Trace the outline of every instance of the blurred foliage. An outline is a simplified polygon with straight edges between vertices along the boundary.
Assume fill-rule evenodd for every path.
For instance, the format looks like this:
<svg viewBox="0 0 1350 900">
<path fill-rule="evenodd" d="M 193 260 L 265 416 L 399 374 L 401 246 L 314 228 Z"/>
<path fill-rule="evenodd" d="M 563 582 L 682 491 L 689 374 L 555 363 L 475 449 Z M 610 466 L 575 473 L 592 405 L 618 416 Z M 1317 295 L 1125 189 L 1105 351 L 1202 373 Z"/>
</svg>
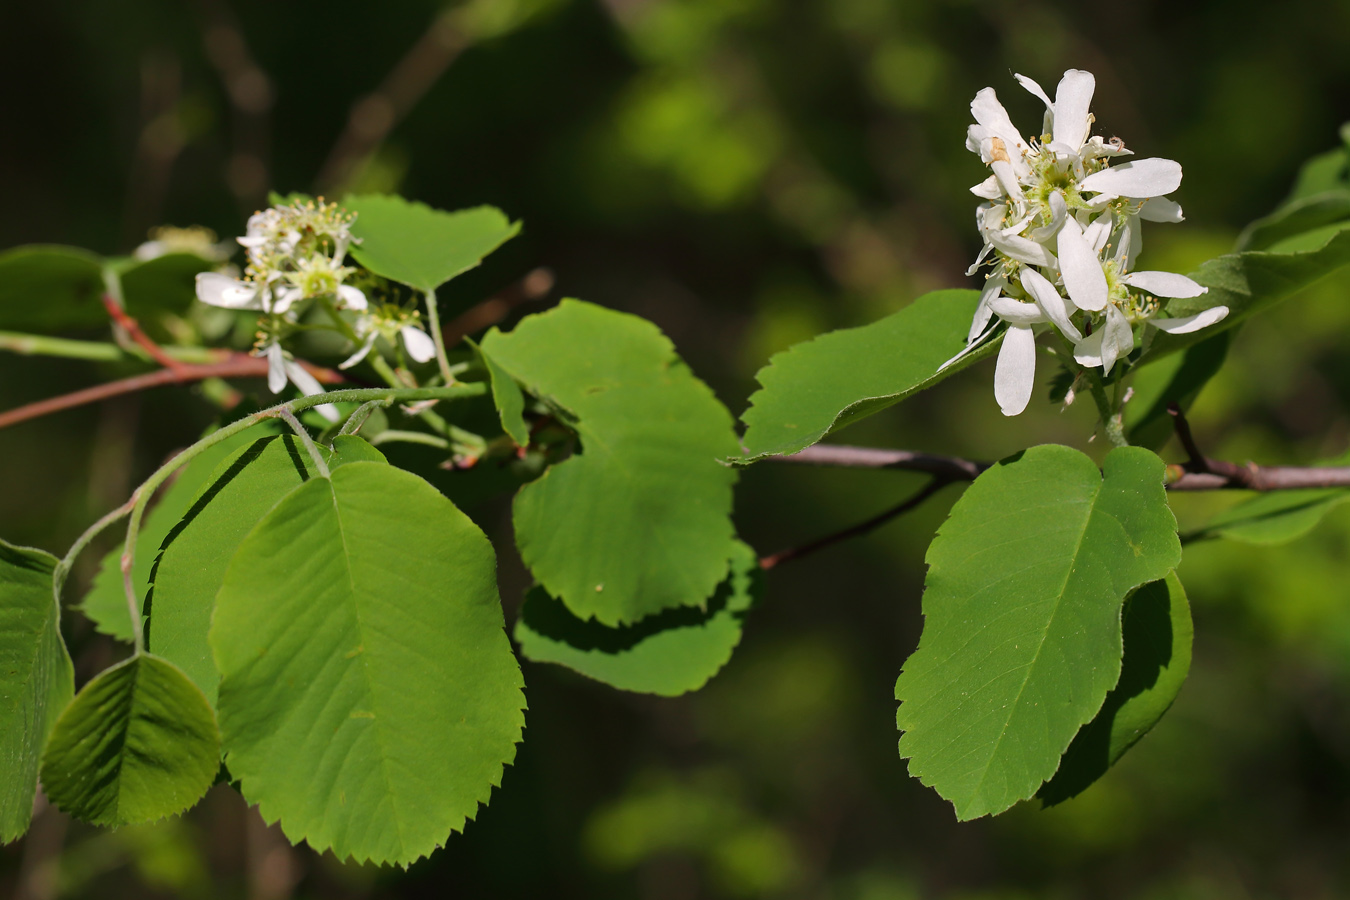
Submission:
<svg viewBox="0 0 1350 900">
<path fill-rule="evenodd" d="M 1039 102 L 1016 88 L 1010 70 L 1051 83 L 1070 65 L 1097 73 L 1099 129 L 1141 153 L 1181 160 L 1186 225 L 1149 232 L 1148 267 L 1181 271 L 1230 248 L 1242 227 L 1280 202 L 1303 159 L 1334 146 L 1350 110 L 1350 4 L 1325 0 L 1279 5 L 1247 0 L 1089 5 L 1052 0 L 988 4 L 957 0 L 479 0 L 444 14 L 438 2 L 289 4 L 257 0 L 10 3 L 0 41 L 4 128 L 0 128 L 0 247 L 46 241 L 126 254 L 157 224 L 198 225 L 235 235 L 269 189 L 311 191 L 349 119 L 388 128 L 339 188 L 398 191 L 444 209 L 492 203 L 524 223 L 523 236 L 441 292 L 453 314 L 542 264 L 557 270 L 561 292 L 652 318 L 737 413 L 768 354 L 827 329 L 876 320 L 929 288 L 970 286 L 961 274 L 976 252 L 969 187 L 985 174 L 962 144 L 971 96 L 993 84 L 1018 122 L 1039 115 Z M 1181 566 L 1198 632 L 1192 675 L 1170 715 L 1097 786 L 1049 812 L 1025 803 L 1002 818 L 956 825 L 949 807 L 908 777 L 895 751 L 893 681 L 919 634 L 923 551 L 956 488 L 900 523 L 777 571 L 731 665 L 700 693 L 672 700 L 617 693 L 555 667 L 527 664 L 529 740 L 481 817 L 437 855 L 406 872 L 349 867 L 285 844 L 222 786 L 185 819 L 101 834 L 44 811 L 25 842 L 0 850 L 0 895 L 30 898 L 75 897 L 816 897 L 846 900 L 940 898 L 1324 898 L 1350 894 L 1350 608 L 1344 591 L 1350 509 L 1283 548 L 1196 542 Z M 1223 458 L 1296 463 L 1340 455 L 1350 442 L 1350 275 L 1339 274 L 1241 329 L 1222 374 L 1200 395 L 1191 418 L 1206 451 Z M 5 538 L 58 550 L 211 418 L 191 392 L 160 390 L 0 431 L 7 476 L 0 503 Z M 997 414 L 987 363 L 850 430 L 848 441 L 994 458 L 1048 440 L 1087 448 L 1092 411 L 1043 405 L 1012 421 Z M 737 498 L 740 533 L 764 553 L 871 516 L 919 484 L 906 473 L 819 471 L 767 464 L 746 471 Z M 6 408 L 124 373 L 116 365 L 0 356 L 0 406 Z M 416 44 L 427 91 L 406 106 L 357 105 Z M 509 508 L 499 501 L 474 510 L 499 547 L 509 621 L 528 580 L 510 553 Z M 81 682 L 122 653 L 72 614 L 68 623 Z M 1184 531 L 1239 497 L 1175 497 Z"/>
</svg>

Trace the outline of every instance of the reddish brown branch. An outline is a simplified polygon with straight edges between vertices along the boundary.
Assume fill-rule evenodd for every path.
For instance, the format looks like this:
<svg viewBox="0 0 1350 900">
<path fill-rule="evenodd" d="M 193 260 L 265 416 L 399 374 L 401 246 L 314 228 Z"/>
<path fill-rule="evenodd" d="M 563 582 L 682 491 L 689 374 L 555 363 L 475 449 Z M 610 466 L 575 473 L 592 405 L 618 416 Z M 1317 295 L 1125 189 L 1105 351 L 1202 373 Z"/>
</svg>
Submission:
<svg viewBox="0 0 1350 900">
<path fill-rule="evenodd" d="M 176 372 L 181 370 L 185 364 L 169 355 L 141 329 L 137 321 L 128 315 L 124 309 L 109 295 L 105 294 L 102 298 L 103 305 L 116 324 L 126 331 L 133 341 L 144 350 L 156 362 L 167 369 Z"/>
<path fill-rule="evenodd" d="M 850 538 L 862 535 L 917 507 L 944 487 L 951 483 L 952 479 L 942 476 L 935 476 L 925 487 L 900 504 L 856 525 L 822 537 L 801 546 L 787 549 L 759 560 L 760 569 L 770 569 L 782 563 L 805 556 Z"/>
<path fill-rule="evenodd" d="M 267 360 L 236 352 L 227 355 L 221 362 L 201 365 L 177 363 L 176 368 L 167 368 L 99 385 L 29 404 L 0 414 L 0 429 L 49 414 L 118 396 L 169 384 L 182 384 L 214 377 L 224 378 L 241 377 L 264 377 L 269 373 Z M 302 361 L 297 361 L 319 381 L 326 384 L 342 383 L 346 380 L 339 372 Z"/>
<path fill-rule="evenodd" d="M 542 300 L 552 289 L 555 279 L 552 270 L 541 267 L 533 270 L 517 283 L 464 312 L 442 327 L 442 337 L 446 347 L 452 347 L 465 337 L 501 322 L 513 309 L 523 304 Z"/>
<path fill-rule="evenodd" d="M 1176 491 L 1201 491 L 1227 489 L 1266 491 L 1317 488 L 1350 487 L 1350 467 L 1306 467 L 1242 465 L 1206 457 L 1204 472 L 1188 464 L 1168 466 L 1168 489 Z M 893 469 L 925 472 L 954 481 L 970 481 L 993 463 L 910 451 L 823 444 L 810 447 L 790 456 L 768 457 L 774 461 L 813 465 Z"/>
</svg>

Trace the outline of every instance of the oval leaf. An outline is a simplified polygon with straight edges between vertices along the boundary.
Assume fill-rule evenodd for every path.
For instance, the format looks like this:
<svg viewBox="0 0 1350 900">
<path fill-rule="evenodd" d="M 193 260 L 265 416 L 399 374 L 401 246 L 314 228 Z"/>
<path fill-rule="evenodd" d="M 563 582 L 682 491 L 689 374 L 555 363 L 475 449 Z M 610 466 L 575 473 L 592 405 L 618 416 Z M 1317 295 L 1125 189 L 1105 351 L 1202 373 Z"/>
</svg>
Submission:
<svg viewBox="0 0 1350 900">
<path fill-rule="evenodd" d="M 750 406 L 741 417 L 747 427 L 742 440 L 746 455 L 737 462 L 749 462 L 762 457 L 795 453 L 856 421 L 888 407 L 991 354 L 999 342 L 997 338 L 941 372 L 937 369 L 963 349 L 980 293 L 972 290 L 944 290 L 927 293 L 900 311 L 866 326 L 829 332 L 777 354 L 755 375 L 762 387 L 749 398 Z"/>
<path fill-rule="evenodd" d="M 206 793 L 220 768 L 220 743 L 214 715 L 202 692 L 170 662 L 143 653 L 107 670 L 86 685 L 58 721 L 42 763 L 42 783 L 49 799 L 62 810 L 88 823 L 111 826 L 149 822 L 184 811 Z"/>
<path fill-rule="evenodd" d="M 693 376 L 658 329 L 644 319 L 568 299 L 552 311 L 527 317 L 508 335 L 494 330 L 483 339 L 482 351 L 529 392 L 549 403 L 578 434 L 581 450 L 520 490 L 512 507 L 517 544 L 534 577 L 577 616 L 611 626 L 633 622 L 671 607 L 702 604 L 726 575 L 735 540 L 730 516 L 735 472 L 718 461 L 737 452 L 731 417 L 706 385 Z"/>
<path fill-rule="evenodd" d="M 529 592 L 513 634 L 524 656 L 534 661 L 556 663 L 619 689 L 674 697 L 700 688 L 728 662 L 741 637 L 743 619 L 762 591 L 762 573 L 753 550 L 741 543 L 731 561 L 731 573 L 708 601 L 706 609 L 683 608 L 652 615 L 632 625 L 611 628 L 574 617 L 565 606 L 537 586 Z"/>
<path fill-rule="evenodd" d="M 1002 811 L 1031 796 L 1054 772 L 1077 731 L 1095 716 L 1121 673 L 1121 603 L 1136 586 L 1165 577 L 1180 560 L 1180 544 L 1163 489 L 1164 463 L 1150 451 L 1131 447 L 1111 450 L 1100 473 L 1088 457 L 1068 447 L 1041 445 L 1009 458 L 981 474 L 958 502 L 930 546 L 923 608 L 925 623 L 919 647 L 906 663 L 896 687 L 901 756 L 910 758 L 910 772 L 951 802 L 962 820 Z"/>
<path fill-rule="evenodd" d="M 359 461 L 333 471 L 331 479 L 314 478 L 293 491 L 246 537 L 232 560 L 217 598 L 210 641 L 221 675 L 219 705 L 227 765 L 268 822 L 279 820 L 288 837 L 344 858 L 406 864 L 432 852 L 485 803 L 522 735 L 524 701 L 521 674 L 503 629 L 491 544 L 473 523 L 425 481 L 388 465 Z"/>
<path fill-rule="evenodd" d="M 351 253 L 359 263 L 377 274 L 425 292 L 433 292 L 440 284 L 478 265 L 484 257 L 520 231 L 520 223 L 511 223 L 499 209 L 485 206 L 452 212 L 437 210 L 424 204 L 389 195 L 348 196 L 343 204 L 358 215 L 350 231 L 361 242 L 352 246 Z"/>
<path fill-rule="evenodd" d="M 217 466 L 164 540 L 155 561 L 145 606 L 147 612 L 146 647 L 177 664 L 215 705 L 219 677 L 208 641 L 214 602 L 232 555 L 252 528 L 296 487 L 315 475 L 311 459 L 293 434 L 260 438 L 237 450 Z M 335 452 L 320 448 L 332 469 L 358 459 L 383 462 L 383 456 L 360 437 L 342 436 L 334 441 Z"/>
<path fill-rule="evenodd" d="M 103 292 L 102 269 L 103 261 L 94 254 L 76 248 L 51 245 L 34 245 L 14 248 L 0 254 L 0 328 L 24 331 L 49 332 L 97 326 L 108 322 L 107 313 L 100 300 Z"/>
<path fill-rule="evenodd" d="M 1189 672 L 1192 651 L 1193 627 L 1187 596 L 1175 573 L 1170 573 L 1164 580 L 1148 583 L 1134 592 L 1126 602 L 1123 612 L 1123 638 L 1124 652 L 1119 682 L 1109 693 L 1098 715 L 1078 733 L 1064 756 L 1056 775 L 1036 794 L 1047 807 L 1072 798 L 1094 783 L 1157 723 L 1174 702 Z"/>
<path fill-rule="evenodd" d="M 28 829 L 42 753 L 55 721 L 74 695 L 73 667 L 60 633 L 60 611 L 53 594 L 53 570 L 58 560 L 42 550 L 17 547 L 0 540 L 0 843 L 15 840 Z"/>
</svg>

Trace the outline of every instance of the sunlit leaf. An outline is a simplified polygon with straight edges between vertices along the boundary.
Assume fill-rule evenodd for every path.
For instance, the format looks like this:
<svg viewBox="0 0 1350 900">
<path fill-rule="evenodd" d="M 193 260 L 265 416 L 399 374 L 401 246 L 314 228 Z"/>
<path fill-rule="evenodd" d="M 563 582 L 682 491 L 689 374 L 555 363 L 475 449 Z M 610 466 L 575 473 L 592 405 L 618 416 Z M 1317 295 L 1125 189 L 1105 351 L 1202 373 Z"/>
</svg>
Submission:
<svg viewBox="0 0 1350 900">
<path fill-rule="evenodd" d="M 672 607 L 702 604 L 724 578 L 735 541 L 730 515 L 735 472 L 718 461 L 737 452 L 731 417 L 704 383 L 694 377 L 659 330 L 646 320 L 569 299 L 553 310 L 525 318 L 510 334 L 493 330 L 483 339 L 482 350 L 530 393 L 550 404 L 579 437 L 580 450 L 519 490 L 513 508 L 517 545 L 534 578 L 578 616 L 612 626 L 632 622 Z"/>
<path fill-rule="evenodd" d="M 861 419 L 886 408 L 991 354 L 998 343 L 997 339 L 939 373 L 939 367 L 963 348 L 980 294 L 972 290 L 945 290 L 928 293 L 898 312 L 865 326 L 830 332 L 776 354 L 756 376 L 762 388 L 750 397 L 751 406 L 743 413 L 745 462 L 766 456 L 792 454 Z"/>
<path fill-rule="evenodd" d="M 673 696 L 699 689 L 726 664 L 740 639 L 743 619 L 762 589 L 762 576 L 755 553 L 742 543 L 732 560 L 730 574 L 709 600 L 705 609 L 685 608 L 669 610 L 647 617 L 634 624 L 612 628 L 573 616 L 563 605 L 537 586 L 529 592 L 513 634 L 524 656 L 534 661 L 561 664 L 591 678 L 625 690 Z"/>
<path fill-rule="evenodd" d="M 210 643 L 220 670 L 219 707 L 227 763 L 247 799 L 294 841 L 363 861 L 410 863 L 437 848 L 485 803 L 514 754 L 523 726 L 523 679 L 503 629 L 492 547 L 478 528 L 424 480 L 385 464 L 358 461 L 334 470 L 331 479 L 313 478 L 293 491 L 247 536 L 234 555 L 217 598 Z"/>
<path fill-rule="evenodd" d="M 0 540 L 0 843 L 15 840 L 28 829 L 43 748 L 58 716 L 74 696 L 73 666 L 60 634 L 60 614 L 53 593 L 53 570 L 58 560 L 42 550 L 17 547 Z"/>
<path fill-rule="evenodd" d="M 952 803 L 960 820 L 1001 812 L 1033 794 L 1056 771 L 1060 758 L 1081 726 L 1092 719 L 1119 678 L 1122 652 L 1121 605 L 1138 585 L 1164 578 L 1180 560 L 1180 546 L 1163 487 L 1164 464 L 1155 454 L 1137 447 L 1117 448 L 1107 455 L 1101 473 L 1086 455 L 1062 446 L 1039 446 L 1020 453 L 984 472 L 958 501 L 928 550 L 922 638 L 896 684 L 901 756 L 910 758 L 910 772 Z"/>
<path fill-rule="evenodd" d="M 260 438 L 236 450 L 214 468 L 164 538 L 155 561 L 147 603 L 146 647 L 180 667 L 214 705 L 219 678 L 207 639 L 216 596 L 234 551 L 258 522 L 296 487 L 315 474 L 311 459 L 293 434 Z M 335 454 L 321 448 L 331 468 L 359 460 L 383 461 L 383 457 L 362 438 L 345 436 L 335 439 Z"/>
<path fill-rule="evenodd" d="M 42 763 L 42 783 L 49 799 L 62 810 L 88 823 L 116 826 L 152 821 L 183 811 L 201 798 L 212 784 L 219 768 L 220 746 L 215 718 L 203 693 L 170 662 L 142 653 L 100 674 L 82 689 L 58 721 Z"/>
<path fill-rule="evenodd" d="M 10 249 L 0 254 L 0 327 L 9 330 L 46 332 L 93 327 L 108 323 L 108 315 L 101 301 L 104 288 L 102 278 L 102 261 L 98 256 L 77 248 L 52 245 L 32 245 Z"/>
<path fill-rule="evenodd" d="M 530 427 L 523 417 L 525 401 L 522 391 L 516 381 L 489 356 L 479 353 L 489 373 L 493 400 L 498 412 L 502 427 L 518 447 L 528 446 L 530 438 Z"/>
<path fill-rule="evenodd" d="M 1120 677 L 1095 718 L 1082 728 L 1066 752 L 1055 776 L 1036 794 L 1048 806 L 1072 798 L 1096 781 L 1160 720 L 1173 703 L 1187 677 L 1191 661 L 1193 629 L 1188 600 L 1178 577 L 1173 572 L 1164 579 L 1141 586 L 1127 599 L 1122 615 L 1124 653 Z"/>
<path fill-rule="evenodd" d="M 437 210 L 423 204 L 388 195 L 347 196 L 343 206 L 358 214 L 351 233 L 361 241 L 350 250 L 359 263 L 377 274 L 425 292 L 433 291 L 444 282 L 478 265 L 484 257 L 520 231 L 520 224 L 511 222 L 499 209 L 485 206 L 452 212 Z"/>
</svg>

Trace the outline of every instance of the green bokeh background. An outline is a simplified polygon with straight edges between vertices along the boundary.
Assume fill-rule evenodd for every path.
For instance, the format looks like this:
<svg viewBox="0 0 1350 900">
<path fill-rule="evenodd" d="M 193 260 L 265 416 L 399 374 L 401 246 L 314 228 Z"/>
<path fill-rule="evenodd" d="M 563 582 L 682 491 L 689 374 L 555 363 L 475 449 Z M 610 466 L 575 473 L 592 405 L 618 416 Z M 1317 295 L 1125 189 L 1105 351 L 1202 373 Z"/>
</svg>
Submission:
<svg viewBox="0 0 1350 900">
<path fill-rule="evenodd" d="M 892 526 L 774 571 L 734 661 L 701 693 L 672 700 L 619 693 L 556 668 L 527 664 L 527 738 L 490 807 L 443 851 L 406 871 L 351 867 L 282 842 L 222 787 L 184 819 L 104 833 L 43 813 L 26 841 L 0 850 L 0 895 L 18 897 L 839 898 L 1331 898 L 1350 894 L 1350 511 L 1287 547 L 1192 544 L 1180 571 L 1194 604 L 1197 638 L 1193 675 L 1166 720 L 1091 791 L 1048 813 L 1026 803 L 999 818 L 958 825 L 946 803 L 908 778 L 895 750 L 893 680 L 919 635 L 923 549 L 957 489 Z M 468 46 L 409 108 L 346 186 L 401 193 L 447 209 L 491 202 L 525 223 L 524 234 L 442 292 L 447 316 L 547 264 L 564 294 L 644 315 L 659 324 L 736 414 L 769 354 L 824 330 L 875 320 L 929 289 L 971 285 L 962 274 L 977 249 L 968 187 L 986 174 L 962 145 L 971 96 L 993 84 L 1025 131 L 1039 121 L 1041 103 L 1015 86 L 1013 70 L 1052 86 L 1070 65 L 1096 72 L 1098 133 L 1121 136 L 1138 154 L 1181 160 L 1186 223 L 1147 231 L 1146 267 L 1182 271 L 1230 247 L 1240 228 L 1278 203 L 1303 158 L 1334 146 L 1350 110 L 1350 4 L 1226 2 L 1108 4 L 889 0 L 480 0 L 452 21 Z M 157 223 L 202 224 L 233 236 L 269 188 L 310 191 L 355 102 L 380 84 L 441 11 L 435 2 L 60 1 L 8 5 L 0 33 L 0 246 L 52 241 L 126 253 Z M 1242 329 L 1226 368 L 1199 399 L 1192 423 L 1210 454 L 1296 464 L 1343 453 L 1350 441 L 1350 273 L 1332 277 Z M 3 537 L 57 551 L 209 421 L 211 408 L 189 391 L 159 390 L 0 431 Z M 1012 421 L 998 415 L 988 362 L 845 433 L 848 441 L 993 458 L 1048 440 L 1088 448 L 1092 411 L 1040 402 Z M 896 502 L 921 483 L 906 473 L 829 471 L 765 464 L 745 472 L 736 502 L 742 536 L 765 554 L 863 519 Z M 0 356 L 0 406 L 8 408 L 114 375 L 91 364 Z M 499 500 L 475 511 L 501 550 L 504 600 L 512 619 L 527 580 L 510 550 L 508 506 Z M 72 614 L 70 628 L 81 682 L 119 654 Z M 1183 527 L 1234 498 L 1174 497 Z"/>
</svg>

